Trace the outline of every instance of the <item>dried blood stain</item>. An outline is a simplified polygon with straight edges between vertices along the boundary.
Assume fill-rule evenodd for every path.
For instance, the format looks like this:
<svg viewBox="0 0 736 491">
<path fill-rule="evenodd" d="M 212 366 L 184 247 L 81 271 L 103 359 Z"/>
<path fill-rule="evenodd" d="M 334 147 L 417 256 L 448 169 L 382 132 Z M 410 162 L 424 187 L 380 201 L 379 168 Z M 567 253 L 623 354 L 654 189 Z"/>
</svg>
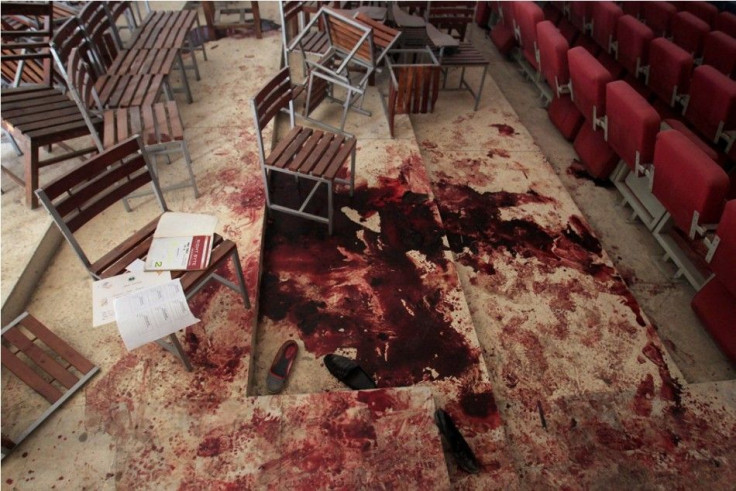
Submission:
<svg viewBox="0 0 736 491">
<path fill-rule="evenodd" d="M 342 347 L 355 348 L 357 361 L 384 386 L 402 386 L 415 384 L 430 376 L 440 378 L 461 376 L 478 363 L 480 353 L 453 327 L 444 290 L 454 272 L 448 273 L 448 261 L 442 239 L 444 233 L 433 203 L 426 194 L 415 193 L 407 189 L 414 158 L 408 157 L 398 178 L 382 177 L 377 188 L 357 187 L 351 200 L 345 191 L 335 193 L 335 210 L 346 207 L 356 210 L 363 221 L 376 216 L 380 219 L 380 231 L 374 231 L 352 221 L 344 213 L 335 213 L 335 232 L 328 237 L 324 226 L 280 214 L 269 224 L 264 252 L 264 274 L 261 293 L 260 314 L 276 321 L 287 320 L 298 329 L 307 349 L 319 357 Z M 299 189 L 293 178 L 278 179 L 274 180 L 275 196 L 296 198 L 309 190 Z M 313 210 L 324 213 L 324 199 L 316 200 Z M 433 281 L 428 279 L 439 275 L 443 278 Z M 416 255 L 422 256 L 423 261 L 415 261 Z"/>
<path fill-rule="evenodd" d="M 512 126 L 505 124 L 491 124 L 490 126 L 494 127 L 498 130 L 499 134 L 506 136 L 511 136 L 516 135 L 515 130 Z"/>
</svg>

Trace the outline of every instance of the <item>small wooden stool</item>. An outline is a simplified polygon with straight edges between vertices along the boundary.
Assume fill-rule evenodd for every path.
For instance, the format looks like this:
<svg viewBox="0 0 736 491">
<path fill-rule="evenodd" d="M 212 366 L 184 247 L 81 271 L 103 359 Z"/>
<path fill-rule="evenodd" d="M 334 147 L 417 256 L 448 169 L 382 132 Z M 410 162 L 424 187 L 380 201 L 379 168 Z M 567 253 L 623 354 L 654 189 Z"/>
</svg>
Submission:
<svg viewBox="0 0 736 491">
<path fill-rule="evenodd" d="M 111 147 L 135 134 L 140 134 L 146 149 L 150 155 L 167 155 L 174 152 L 182 152 L 190 180 L 161 189 L 165 191 L 191 186 L 194 190 L 194 198 L 198 198 L 199 194 L 191 164 L 191 158 L 184 137 L 183 127 L 176 102 L 168 101 L 146 106 L 114 109 L 105 111 L 103 118 L 104 124 L 103 145 L 105 149 Z M 129 211 L 127 199 L 144 195 L 149 193 L 131 195 L 123 201 L 125 206 Z"/>
</svg>

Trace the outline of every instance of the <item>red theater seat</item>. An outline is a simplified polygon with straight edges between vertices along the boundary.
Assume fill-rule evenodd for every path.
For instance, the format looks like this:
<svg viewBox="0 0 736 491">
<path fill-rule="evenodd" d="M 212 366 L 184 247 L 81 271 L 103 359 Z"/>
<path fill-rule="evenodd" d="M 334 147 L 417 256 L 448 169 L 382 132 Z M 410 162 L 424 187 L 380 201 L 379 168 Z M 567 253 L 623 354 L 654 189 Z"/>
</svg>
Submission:
<svg viewBox="0 0 736 491">
<path fill-rule="evenodd" d="M 501 54 L 508 55 L 516 44 L 514 32 L 513 4 L 516 2 L 498 2 L 499 8 L 500 20 L 493 28 L 490 35 L 492 41 Z"/>
<path fill-rule="evenodd" d="M 513 8 L 514 14 L 514 18 L 519 29 L 520 38 L 519 40 L 524 58 L 538 72 L 539 68 L 538 57 L 539 59 L 536 27 L 537 24 L 545 19 L 542 9 L 533 2 L 515 2 Z"/>
<path fill-rule="evenodd" d="M 583 122 L 583 117 L 577 109 L 571 99 L 568 91 L 569 75 L 567 56 L 569 45 L 565 38 L 550 21 L 542 21 L 536 26 L 540 55 L 540 70 L 548 85 L 552 88 L 553 98 L 548 107 L 548 115 L 550 119 L 564 137 L 570 141 L 574 138 Z"/>
<path fill-rule="evenodd" d="M 729 12 L 724 11 L 720 12 L 716 18 L 715 23 L 714 30 L 720 31 L 725 33 L 734 38 L 736 38 L 736 14 Z"/>
<path fill-rule="evenodd" d="M 677 8 L 671 2 L 657 1 L 645 1 L 642 6 L 642 16 L 644 21 L 653 31 L 656 37 L 665 36 L 669 35 L 670 29 L 671 17 L 677 12 Z"/>
<path fill-rule="evenodd" d="M 666 123 L 670 126 L 681 131 L 700 145 L 698 136 L 702 138 L 710 145 L 716 145 L 722 139 L 727 137 L 726 132 L 736 130 L 736 82 L 724 75 L 713 67 L 706 65 L 698 67 L 694 72 L 691 82 L 690 95 L 683 115 L 685 119 L 698 135 L 686 130 L 683 122 L 677 120 L 667 119 Z M 725 162 L 725 157 L 713 148 L 708 148 L 706 152 L 712 158 L 720 163 Z"/>
<path fill-rule="evenodd" d="M 665 209 L 651 193 L 649 176 L 644 174 L 645 168 L 653 162 L 655 140 L 660 127 L 660 117 L 656 111 L 637 91 L 624 81 L 613 81 L 606 86 L 607 136 L 607 143 L 622 160 L 612 178 L 615 185 L 636 216 L 651 230 L 665 213 Z"/>
<path fill-rule="evenodd" d="M 550 21 L 555 25 L 559 22 L 562 17 L 562 2 L 545 2 L 543 9 L 544 19 Z"/>
<path fill-rule="evenodd" d="M 617 158 L 614 152 L 605 142 L 603 132 L 596 129 L 605 114 L 605 86 L 612 81 L 612 75 L 587 51 L 581 47 L 576 47 L 568 50 L 568 61 L 570 74 L 572 97 L 574 103 L 586 120 L 573 142 L 573 146 L 590 175 L 596 178 L 607 178 L 615 166 Z"/>
<path fill-rule="evenodd" d="M 625 1 L 620 3 L 624 14 L 624 15 L 628 15 L 632 16 L 637 19 L 641 17 L 642 5 L 643 2 L 639 1 Z"/>
<path fill-rule="evenodd" d="M 718 243 L 709 262 L 709 267 L 714 276 L 694 295 L 691 306 L 707 330 L 722 350 L 732 362 L 736 363 L 736 273 L 736 216 L 736 200 L 731 200 L 726 205 L 716 232 Z"/>
<path fill-rule="evenodd" d="M 712 31 L 706 35 L 704 43 L 703 54 L 703 64 L 712 66 L 730 78 L 736 79 L 736 39 L 720 31 Z"/>
<path fill-rule="evenodd" d="M 672 18 L 672 36 L 673 42 L 697 58 L 702 54 L 704 38 L 710 30 L 709 26 L 706 22 L 689 12 L 682 11 L 675 14 Z"/>
<path fill-rule="evenodd" d="M 704 234 L 705 230 L 703 226 L 718 223 L 725 204 L 725 199 L 729 190 L 729 179 L 725 171 L 704 153 L 688 138 L 676 130 L 669 130 L 658 133 L 656 141 L 654 159 L 653 194 L 668 211 L 653 231 L 653 235 L 679 269 L 676 277 L 683 273 L 694 288 L 699 289 L 704 282 L 706 276 L 696 261 L 692 260 L 693 250 L 686 241 L 683 247 L 683 235 L 692 240 Z"/>
<path fill-rule="evenodd" d="M 595 41 L 606 53 L 610 53 L 612 44 L 615 40 L 616 27 L 618 20 L 623 14 L 623 10 L 613 2 L 606 1 L 602 2 L 597 2 L 593 5 L 592 12 L 592 31 L 591 36 Z"/>
<path fill-rule="evenodd" d="M 639 67 L 648 66 L 648 60 L 649 46 L 654 37 L 652 29 L 630 15 L 624 15 L 617 20 L 616 32 L 617 48 L 616 50 L 618 63 L 622 65 L 628 72 L 636 78 L 639 76 L 638 71 Z"/>
<path fill-rule="evenodd" d="M 693 56 L 678 46 L 664 38 L 656 38 L 649 44 L 649 71 L 647 79 L 647 84 L 657 96 L 661 100 L 671 107 L 675 106 L 679 96 L 688 92 L 693 65 Z"/>
<path fill-rule="evenodd" d="M 575 1 L 573 2 L 569 2 L 569 19 L 573 26 L 575 26 L 580 32 L 584 33 L 588 31 L 588 27 L 592 17 L 592 7 L 595 2 L 591 1 Z"/>
<path fill-rule="evenodd" d="M 681 4 L 684 8 L 684 10 L 693 14 L 708 24 L 709 28 L 714 25 L 718 12 L 718 8 L 714 5 L 708 2 L 702 1 L 686 1 Z"/>
</svg>

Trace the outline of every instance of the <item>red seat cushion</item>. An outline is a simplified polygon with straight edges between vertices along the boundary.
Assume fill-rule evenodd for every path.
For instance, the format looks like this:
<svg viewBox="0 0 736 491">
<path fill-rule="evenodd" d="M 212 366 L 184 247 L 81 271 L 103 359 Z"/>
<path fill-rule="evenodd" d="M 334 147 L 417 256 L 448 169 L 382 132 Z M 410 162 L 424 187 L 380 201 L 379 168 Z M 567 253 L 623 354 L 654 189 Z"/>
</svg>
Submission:
<svg viewBox="0 0 736 491">
<path fill-rule="evenodd" d="M 724 353 L 732 362 L 736 363 L 736 298 L 727 290 L 718 277 L 714 277 L 696 293 L 692 300 L 691 306 L 705 327 Z"/>
<path fill-rule="evenodd" d="M 636 74 L 637 67 L 648 65 L 648 59 L 649 45 L 654 38 L 653 30 L 630 15 L 624 15 L 618 19 L 616 30 L 616 37 L 618 45 L 617 61 L 631 74 Z"/>
<path fill-rule="evenodd" d="M 710 29 L 714 24 L 718 13 L 718 8 L 714 5 L 705 1 L 689 1 L 683 3 L 684 10 L 688 11 L 707 23 Z"/>
<path fill-rule="evenodd" d="M 723 123 L 723 131 L 728 131 L 736 129 L 736 82 L 723 74 L 713 67 L 706 65 L 698 67 L 694 72 L 691 82 L 690 96 L 684 116 L 687 121 L 710 143 L 714 143 L 720 124 Z"/>
<path fill-rule="evenodd" d="M 513 29 L 499 23 L 492 30 L 490 36 L 492 41 L 500 53 L 507 56 L 511 51 L 515 44 Z"/>
<path fill-rule="evenodd" d="M 678 46 L 664 38 L 657 38 L 650 43 L 649 50 L 649 76 L 647 84 L 659 98 L 670 106 L 674 106 L 673 95 L 687 93 L 689 89 L 689 80 L 692 72 L 693 62 L 693 56 Z"/>
<path fill-rule="evenodd" d="M 667 130 L 659 133 L 656 138 L 654 160 L 653 193 L 672 216 L 676 226 L 685 233 L 689 233 L 694 210 L 699 212 L 701 224 L 717 223 L 722 212 L 729 186 L 729 179 L 724 170 L 720 167 L 686 136 L 675 130 Z"/>
<path fill-rule="evenodd" d="M 636 152 L 640 154 L 640 163 L 644 164 L 653 162 L 655 140 L 660 126 L 660 117 L 654 109 L 637 91 L 624 81 L 615 81 L 608 84 L 606 88 L 606 95 L 608 134 L 608 144 L 629 167 L 634 169 L 636 160 Z"/>
<path fill-rule="evenodd" d="M 603 179 L 608 178 L 618 162 L 618 157 L 611 147 L 605 142 L 602 131 L 593 130 L 590 122 L 585 121 L 574 140 L 573 147 L 589 174 L 595 178 Z"/>
<path fill-rule="evenodd" d="M 568 50 L 568 63 L 572 87 L 572 98 L 579 110 L 587 120 L 592 121 L 594 117 L 602 117 L 605 113 L 605 85 L 612 81 L 612 76 L 588 51 L 581 47 L 576 47 Z"/>
<path fill-rule="evenodd" d="M 571 141 L 575 138 L 583 123 L 584 119 L 568 95 L 554 98 L 548 107 L 548 115 L 550 119 L 566 140 Z"/>
<path fill-rule="evenodd" d="M 591 21 L 592 15 L 592 7 L 595 2 L 589 1 L 576 1 L 569 3 L 569 18 L 571 23 L 580 31 L 584 31 L 585 25 Z"/>
<path fill-rule="evenodd" d="M 710 158 L 718 163 L 722 163 L 723 157 L 712 147 L 694 132 L 688 128 L 686 124 L 679 119 L 665 118 L 664 121 L 666 125 L 673 129 L 678 131 L 687 137 Z"/>
</svg>

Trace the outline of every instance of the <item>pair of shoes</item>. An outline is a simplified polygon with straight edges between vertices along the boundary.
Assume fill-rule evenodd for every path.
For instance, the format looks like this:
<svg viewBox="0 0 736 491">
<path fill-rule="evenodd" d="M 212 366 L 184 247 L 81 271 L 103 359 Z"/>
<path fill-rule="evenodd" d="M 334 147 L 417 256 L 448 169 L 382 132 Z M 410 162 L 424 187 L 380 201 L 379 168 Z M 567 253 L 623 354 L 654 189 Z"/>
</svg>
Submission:
<svg viewBox="0 0 736 491">
<path fill-rule="evenodd" d="M 435 421 L 440 431 L 448 443 L 458 466 L 467 472 L 474 474 L 480 472 L 480 466 L 473 452 L 453 422 L 448 413 L 439 408 L 435 413 Z"/>
<path fill-rule="evenodd" d="M 299 350 L 298 345 L 295 341 L 291 340 L 283 344 L 277 353 L 266 379 L 267 389 L 270 393 L 274 394 L 280 392 L 283 388 L 290 372 Z"/>
<path fill-rule="evenodd" d="M 324 359 L 325 365 L 330 373 L 349 387 L 355 390 L 373 389 L 377 388 L 376 383 L 371 378 L 359 365 L 349 358 L 340 355 L 332 354 L 327 354 Z"/>
</svg>

